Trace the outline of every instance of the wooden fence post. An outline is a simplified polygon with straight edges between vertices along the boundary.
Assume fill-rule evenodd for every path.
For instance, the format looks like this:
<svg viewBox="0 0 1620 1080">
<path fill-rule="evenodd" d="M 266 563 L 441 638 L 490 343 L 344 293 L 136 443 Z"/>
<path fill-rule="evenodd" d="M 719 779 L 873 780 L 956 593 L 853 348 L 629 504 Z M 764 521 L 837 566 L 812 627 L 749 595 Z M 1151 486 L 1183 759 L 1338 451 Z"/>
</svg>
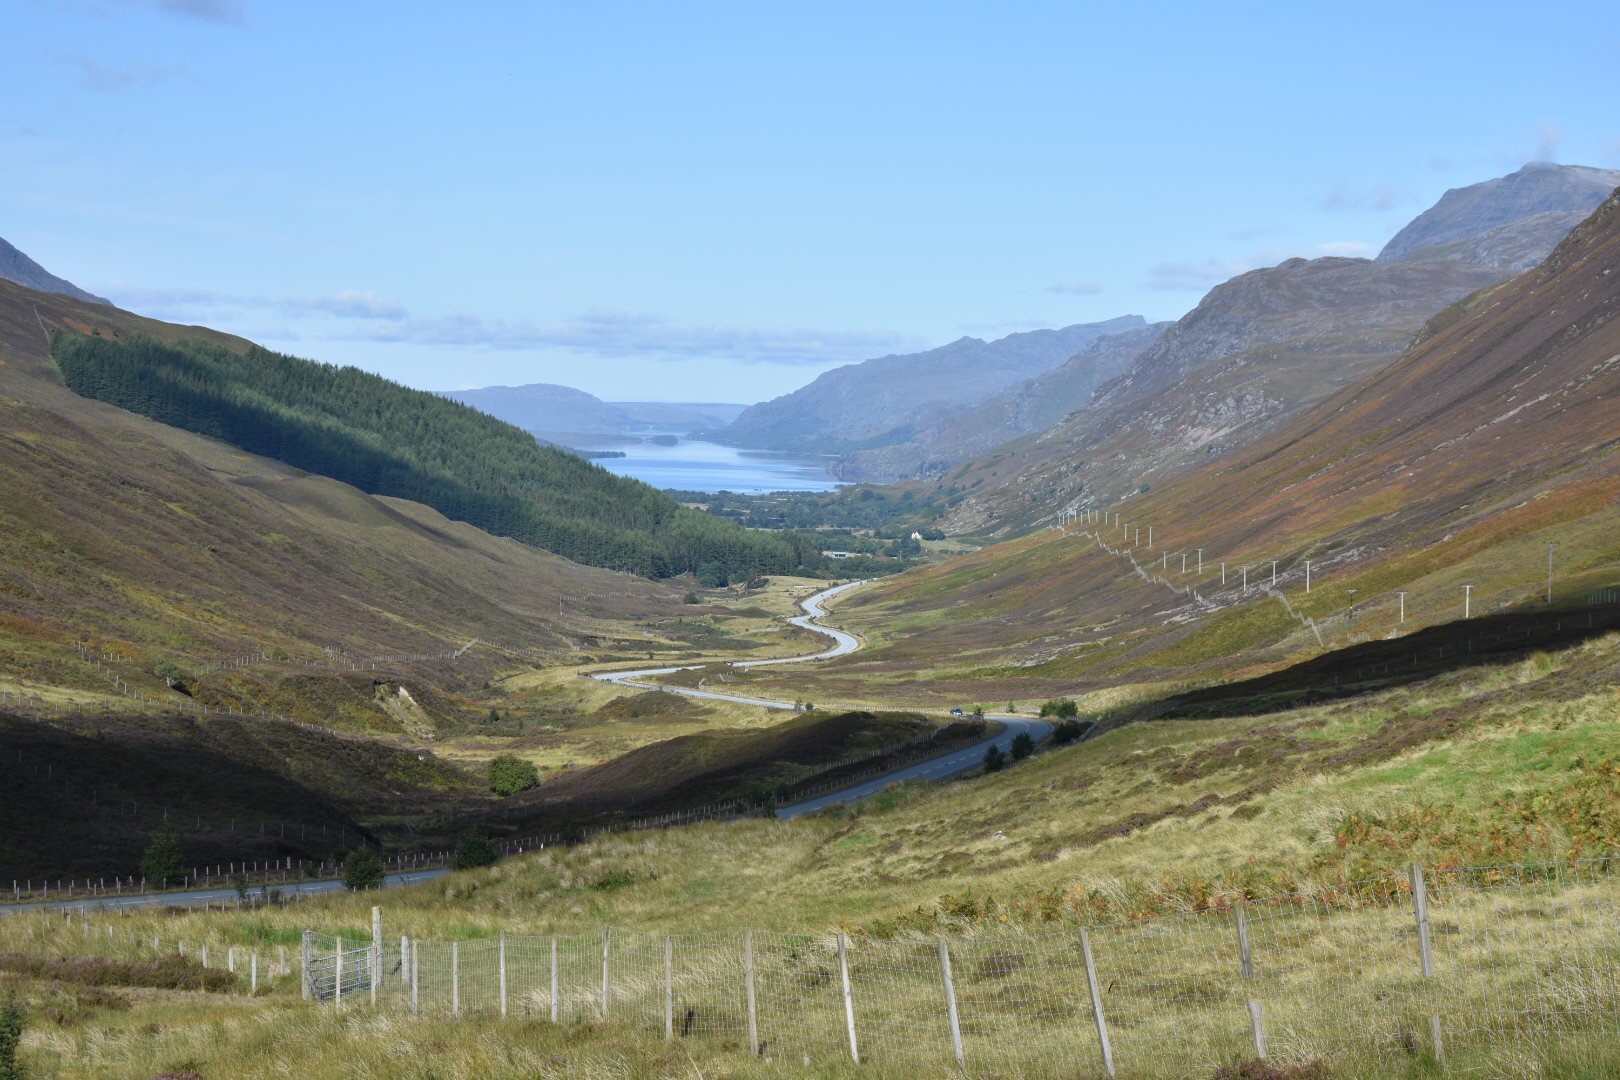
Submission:
<svg viewBox="0 0 1620 1080">
<path fill-rule="evenodd" d="M 452 1000 L 452 1016 L 460 1016 L 459 985 L 459 942 L 451 942 L 451 978 Z"/>
<path fill-rule="evenodd" d="M 840 932 L 837 936 L 837 949 L 848 1038 L 852 1059 L 857 1065 L 861 1062 L 858 1045 L 845 936 Z"/>
<path fill-rule="evenodd" d="M 301 995 L 304 1000 L 311 1000 L 313 996 L 313 930 L 306 929 L 303 933 L 301 951 Z"/>
<path fill-rule="evenodd" d="M 498 982 L 500 1015 L 504 1018 L 508 1015 L 507 1000 L 507 967 L 506 944 L 504 930 L 498 935 Z"/>
<path fill-rule="evenodd" d="M 372 924 L 372 941 L 369 958 L 370 966 L 369 990 L 370 1002 L 374 1007 L 377 1001 L 378 984 L 381 980 L 383 948 L 381 906 L 373 906 L 371 910 Z"/>
<path fill-rule="evenodd" d="M 1425 979 L 1434 978 L 1434 970 L 1426 882 L 1421 864 L 1415 862 L 1412 867 L 1411 882 L 1419 944 L 1422 974 Z M 1439 1015 L 1431 1013 L 1429 1021 L 1432 1048 L 1437 1061 L 1443 1060 L 1443 1047 Z"/>
<path fill-rule="evenodd" d="M 255 951 L 250 957 L 250 993 L 256 994 L 258 981 L 258 972 L 257 955 Z"/>
<path fill-rule="evenodd" d="M 1085 929 L 1080 929 L 1080 938 L 1086 975 L 1105 1072 L 1110 1077 L 1115 1076 L 1115 1067 L 1113 1057 L 1089 935 Z"/>
<path fill-rule="evenodd" d="M 402 934 L 400 941 L 400 970 L 402 987 L 408 987 L 410 978 L 409 955 L 409 943 L 410 939 Z"/>
<path fill-rule="evenodd" d="M 1253 980 L 1255 976 L 1251 946 L 1246 915 L 1246 900 L 1241 900 L 1236 909 L 1236 921 L 1242 976 L 1245 981 Z M 1263 1060 L 1267 1055 L 1261 1003 L 1251 996 L 1247 1001 L 1247 1009 L 1257 1057 Z"/>
<path fill-rule="evenodd" d="M 673 1041 L 673 945 L 672 938 L 666 934 L 664 941 L 664 1036 L 666 1041 Z"/>
<path fill-rule="evenodd" d="M 409 973 L 410 987 L 410 1008 L 413 1015 L 417 1015 L 419 1011 L 419 941 L 413 939 L 410 944 L 410 969 Z"/>
<path fill-rule="evenodd" d="M 343 944 L 340 936 L 336 941 L 334 956 L 334 1000 L 336 1005 L 341 1006 L 342 998 L 343 952 Z"/>
<path fill-rule="evenodd" d="M 602 1015 L 605 1020 L 609 1013 L 610 981 L 610 953 L 611 927 L 604 926 L 602 933 L 602 967 L 601 1008 Z"/>
<path fill-rule="evenodd" d="M 550 943 L 550 1019 L 554 1024 L 559 1021 L 560 1013 L 559 992 L 558 943 L 557 936 L 552 936 Z"/>
<path fill-rule="evenodd" d="M 965 1066 L 965 1059 L 949 949 L 946 939 L 941 937 L 938 945 L 946 999 L 950 1031 L 954 1055 L 959 1067 Z"/>
<path fill-rule="evenodd" d="M 744 930 L 744 969 L 747 1010 L 747 1026 L 750 1051 L 751 1055 L 757 1057 L 760 1052 L 755 977 L 753 938 L 752 930 Z"/>
</svg>

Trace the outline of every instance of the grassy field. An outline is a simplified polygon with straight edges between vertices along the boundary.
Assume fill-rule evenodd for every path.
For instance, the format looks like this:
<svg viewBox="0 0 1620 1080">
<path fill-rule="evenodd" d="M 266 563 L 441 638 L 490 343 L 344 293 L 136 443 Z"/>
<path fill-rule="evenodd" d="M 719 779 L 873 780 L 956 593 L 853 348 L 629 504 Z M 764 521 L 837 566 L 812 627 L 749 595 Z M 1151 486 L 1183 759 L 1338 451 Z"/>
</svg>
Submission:
<svg viewBox="0 0 1620 1080">
<path fill-rule="evenodd" d="M 755 820 L 604 837 L 580 847 L 548 850 L 380 897 L 389 935 L 476 941 L 502 931 L 514 934 L 589 934 L 607 924 L 654 932 L 847 931 L 861 942 L 902 942 L 945 932 L 964 939 L 1208 914 L 1240 896 L 1260 905 L 1283 895 L 1330 898 L 1357 881 L 1396 881 L 1414 859 L 1434 868 L 1579 859 L 1620 850 L 1620 728 L 1612 679 L 1620 638 L 1609 634 L 1559 651 L 1453 672 L 1343 700 L 1252 715 L 1137 722 L 978 780 L 895 790 L 857 809 L 787 822 Z M 559 1030 L 531 1020 L 405 1023 L 398 1015 L 307 1013 L 279 991 L 257 1001 L 145 990 L 127 1008 L 86 1003 L 59 1022 L 50 1004 L 79 992 L 56 981 L 6 976 L 37 1014 L 24 1057 L 61 1076 L 155 1075 L 162 1069 L 269 1075 L 521 1076 L 525 1075 L 704 1076 L 843 1075 L 843 1066 L 753 1061 L 716 1043 L 680 1043 L 675 1049 L 611 1023 Z M 348 896 L 260 912 L 143 914 L 115 920 L 120 936 L 244 946 L 294 945 L 305 925 L 358 940 L 368 937 L 370 896 Z M 1513 1076 L 1605 1076 L 1613 1047 L 1527 1051 Z M 73 953 L 85 947 L 60 921 L 0 920 L 0 950 Z M 1336 1076 L 1432 1075 L 1416 1056 L 1398 1069 L 1381 1059 L 1320 1074 Z M 322 1065 L 288 1031 L 345 1035 L 341 1051 Z M 1537 893 L 1516 901 L 1527 912 L 1551 901 Z M 120 1072 L 115 1058 L 151 1071 Z"/>
</svg>

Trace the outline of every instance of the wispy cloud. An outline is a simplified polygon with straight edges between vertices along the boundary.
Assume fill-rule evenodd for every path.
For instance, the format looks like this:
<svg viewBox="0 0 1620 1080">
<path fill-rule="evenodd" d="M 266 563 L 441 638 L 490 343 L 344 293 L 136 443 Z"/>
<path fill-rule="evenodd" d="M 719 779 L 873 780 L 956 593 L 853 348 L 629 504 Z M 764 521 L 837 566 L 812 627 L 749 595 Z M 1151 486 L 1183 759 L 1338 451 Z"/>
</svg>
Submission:
<svg viewBox="0 0 1620 1080">
<path fill-rule="evenodd" d="M 344 333 L 343 339 L 501 350 L 564 348 L 603 358 L 716 359 L 752 364 L 813 365 L 855 361 L 920 345 L 918 341 L 899 334 L 811 330 L 775 330 L 743 327 L 683 326 L 661 317 L 639 313 L 596 311 L 562 323 L 509 322 L 465 314 L 410 319 Z"/>
<path fill-rule="evenodd" d="M 292 324 L 270 337 L 285 341 L 293 338 L 436 346 L 497 351 L 564 349 L 599 358 L 710 359 L 752 364 L 821 365 L 851 362 L 889 353 L 925 347 L 925 341 L 895 333 L 684 325 L 654 314 L 600 309 L 560 322 L 507 321 L 463 313 L 416 317 L 401 302 L 369 290 L 347 290 L 315 296 L 291 297 L 250 296 L 197 288 L 155 288 L 113 281 L 105 287 L 119 305 L 173 321 L 282 320 Z"/>
<path fill-rule="evenodd" d="M 410 314 L 402 304 L 371 291 L 341 291 L 330 295 L 284 301 L 284 306 L 292 310 L 321 312 L 341 318 L 360 319 L 403 320 Z"/>
<path fill-rule="evenodd" d="M 179 17 L 229 25 L 246 25 L 246 0 L 117 0 L 121 3 L 133 3 Z"/>
<path fill-rule="evenodd" d="M 1555 124 L 1544 122 L 1536 126 L 1536 155 L 1534 160 L 1551 162 L 1557 160 L 1558 149 L 1563 140 L 1562 132 Z"/>
<path fill-rule="evenodd" d="M 302 297 L 269 297 L 242 295 L 189 287 L 152 287 L 114 281 L 108 287 L 121 305 L 155 315 L 174 318 L 195 318 L 222 311 L 275 311 L 286 315 L 321 314 L 343 319 L 372 320 L 403 320 L 410 314 L 400 302 L 368 290 L 346 290 L 330 294 Z"/>
<path fill-rule="evenodd" d="M 1340 187 L 1329 193 L 1320 203 L 1321 208 L 1328 211 L 1365 211 L 1386 212 L 1410 200 L 1410 196 L 1401 189 L 1394 187 L 1378 186 L 1369 188 L 1354 188 Z"/>
<path fill-rule="evenodd" d="M 1169 291 L 1205 291 L 1234 277 L 1252 270 L 1273 266 L 1292 258 L 1312 259 L 1325 257 L 1368 258 L 1377 252 L 1374 246 L 1361 241 L 1343 240 L 1311 246 L 1270 248 L 1244 257 L 1231 259 L 1209 258 L 1204 260 L 1162 263 L 1149 270 L 1149 286 L 1155 289 Z"/>
<path fill-rule="evenodd" d="M 162 83 L 178 73 L 179 69 L 131 65 L 112 65 L 102 63 L 81 53 L 56 54 L 53 59 L 57 64 L 77 71 L 84 86 L 90 89 L 101 91 L 113 91 Z"/>
<path fill-rule="evenodd" d="M 1084 296 L 1097 295 L 1103 291 L 1103 286 L 1099 284 L 1090 282 L 1079 282 L 1077 283 L 1058 283 L 1047 286 L 1045 291 L 1056 294 Z"/>
</svg>

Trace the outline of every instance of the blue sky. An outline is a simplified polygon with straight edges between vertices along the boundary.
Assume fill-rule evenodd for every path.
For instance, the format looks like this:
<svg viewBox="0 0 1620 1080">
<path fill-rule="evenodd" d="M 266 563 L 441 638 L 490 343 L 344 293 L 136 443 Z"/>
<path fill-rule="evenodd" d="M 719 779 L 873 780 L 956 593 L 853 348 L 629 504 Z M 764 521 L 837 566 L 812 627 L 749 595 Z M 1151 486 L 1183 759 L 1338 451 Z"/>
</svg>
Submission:
<svg viewBox="0 0 1620 1080">
<path fill-rule="evenodd" d="M 613 399 L 754 401 L 792 390 L 831 366 L 889 352 L 1132 313 L 1174 319 L 1230 274 L 1295 255 L 1368 255 L 1445 190 L 1505 173 L 1534 158 L 1620 168 L 1620 24 L 1607 4 L 1128 5 L 891 3 L 746 4 L 496 3 L 453 5 L 282 0 L 2 0 L 11 93 L 0 107 L 0 234 L 55 272 L 146 315 L 217 326 L 299 355 L 364 367 L 427 389 L 558 381 Z"/>
</svg>

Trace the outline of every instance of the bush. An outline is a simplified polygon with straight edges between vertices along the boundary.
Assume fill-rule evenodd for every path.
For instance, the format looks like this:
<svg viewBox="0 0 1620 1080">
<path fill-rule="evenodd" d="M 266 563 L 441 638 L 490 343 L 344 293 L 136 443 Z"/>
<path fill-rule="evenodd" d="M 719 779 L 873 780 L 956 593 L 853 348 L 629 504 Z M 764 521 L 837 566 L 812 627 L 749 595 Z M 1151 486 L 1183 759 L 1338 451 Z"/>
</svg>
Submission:
<svg viewBox="0 0 1620 1080">
<path fill-rule="evenodd" d="M 489 767 L 489 786 L 494 793 L 503 797 L 538 786 L 540 782 L 539 774 L 534 764 L 514 754 L 500 754 L 490 760 Z"/>
<path fill-rule="evenodd" d="M 26 1020 L 25 1013 L 12 995 L 0 1009 L 0 1080 L 22 1080 L 26 1076 L 16 1058 Z"/>
<path fill-rule="evenodd" d="M 1027 732 L 1021 732 L 1015 736 L 1011 745 L 1011 756 L 1014 761 L 1022 760 L 1028 757 L 1034 752 L 1035 744 L 1031 735 Z"/>
<path fill-rule="evenodd" d="M 364 846 L 351 851 L 345 860 L 342 882 L 345 887 L 354 891 L 361 891 L 380 887 L 384 881 L 385 869 L 382 860 L 376 853 Z"/>
<path fill-rule="evenodd" d="M 152 887 L 162 889 L 172 882 L 183 883 L 187 876 L 185 860 L 172 827 L 164 822 L 153 834 L 140 864 L 141 873 Z"/>
<path fill-rule="evenodd" d="M 1083 728 L 1075 719 L 1066 719 L 1055 725 L 1051 737 L 1056 745 L 1066 745 L 1077 741 L 1081 736 Z"/>
<path fill-rule="evenodd" d="M 1078 716 L 1078 705 L 1073 699 L 1050 699 L 1041 705 L 1039 716 L 1044 717 L 1073 718 Z"/>
<path fill-rule="evenodd" d="M 474 868 L 493 864 L 499 856 L 494 845 L 489 839 L 478 835 L 469 835 L 458 842 L 453 854 L 451 864 L 452 869 L 461 870 Z"/>
<path fill-rule="evenodd" d="M 987 773 L 999 772 L 1006 764 L 1006 756 L 997 745 L 991 745 L 987 750 L 984 757 L 984 768 Z"/>
</svg>

